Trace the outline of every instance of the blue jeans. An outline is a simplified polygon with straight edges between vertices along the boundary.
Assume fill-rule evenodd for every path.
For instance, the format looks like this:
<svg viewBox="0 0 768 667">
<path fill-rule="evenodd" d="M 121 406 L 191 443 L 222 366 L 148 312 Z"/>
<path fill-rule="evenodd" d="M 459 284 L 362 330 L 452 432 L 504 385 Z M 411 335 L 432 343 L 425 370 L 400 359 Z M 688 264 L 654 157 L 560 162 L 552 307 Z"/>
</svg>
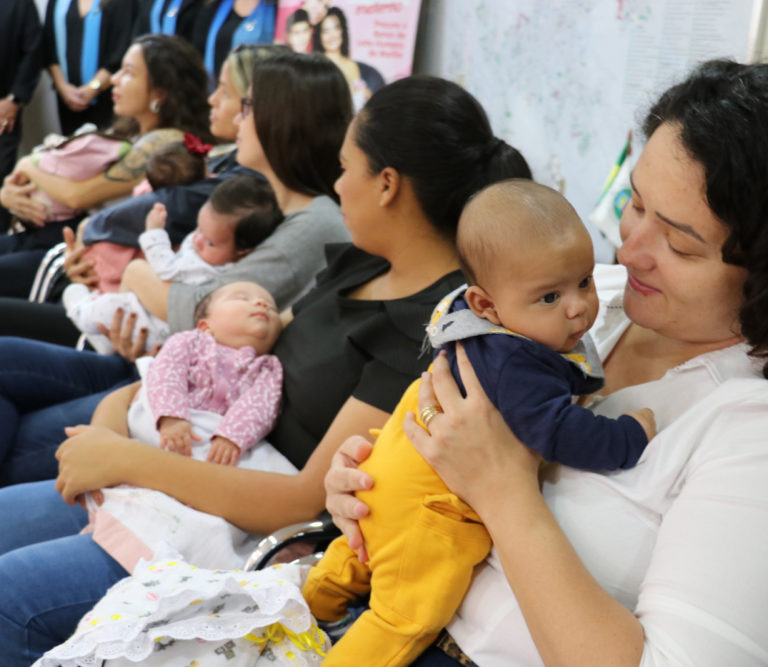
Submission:
<svg viewBox="0 0 768 667">
<path fill-rule="evenodd" d="M 76 534 L 87 522 L 87 513 L 80 506 L 68 507 L 56 491 L 52 480 L 11 486 L 0 490 L 0 617 L 0 645 L 2 653 L 2 664 L 6 667 L 27 667 L 45 652 L 67 639 L 73 632 L 79 620 L 103 596 L 107 589 L 129 574 L 88 536 Z"/>
<path fill-rule="evenodd" d="M 65 438 L 64 427 L 89 422 L 94 409 L 103 396 L 116 387 L 137 379 L 134 366 L 119 356 L 107 356 L 22 338 L 0 337 L 0 448 L 0 486 L 54 478 L 58 472 L 54 452 Z"/>
</svg>

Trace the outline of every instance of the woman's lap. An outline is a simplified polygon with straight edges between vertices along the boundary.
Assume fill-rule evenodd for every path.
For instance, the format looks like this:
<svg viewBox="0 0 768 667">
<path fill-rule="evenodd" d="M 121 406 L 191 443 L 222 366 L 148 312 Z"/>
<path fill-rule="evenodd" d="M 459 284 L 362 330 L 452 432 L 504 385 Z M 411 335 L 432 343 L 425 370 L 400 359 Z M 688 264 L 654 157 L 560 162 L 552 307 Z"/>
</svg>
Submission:
<svg viewBox="0 0 768 667">
<path fill-rule="evenodd" d="M 120 357 L 101 355 L 25 339 L 7 337 L 0 339 L 0 420 L 4 427 L 0 430 L 0 484 L 10 484 L 48 478 L 56 475 L 56 464 L 53 453 L 65 436 L 63 427 L 88 422 L 95 407 L 106 392 L 136 378 L 134 367 Z"/>
<path fill-rule="evenodd" d="M 0 336 L 10 336 L 26 338 L 71 347 L 75 346 L 81 333 L 67 317 L 63 305 L 56 303 L 42 303 L 30 302 L 25 298 L 4 297 L 0 295 Z"/>
<path fill-rule="evenodd" d="M 80 505 L 68 506 L 55 489 L 53 480 L 14 485 L 0 489 L 0 556 L 10 552 L 30 545 L 76 534 L 87 524 L 87 513 Z"/>
<path fill-rule="evenodd" d="M 0 588 L 0 644 L 3 656 L 2 664 L 12 667 L 30 664 L 45 651 L 62 642 L 73 632 L 79 619 L 101 598 L 108 588 L 128 573 L 86 535 L 77 534 L 87 521 L 87 514 L 80 506 L 68 507 L 55 490 L 53 481 L 12 486 L 0 490 Z"/>
<path fill-rule="evenodd" d="M 411 664 L 411 667 L 459 667 L 463 664 L 461 662 L 448 655 L 435 646 L 431 646 L 418 658 Z"/>
<path fill-rule="evenodd" d="M 0 296 L 20 298 L 28 298 L 39 265 L 47 250 L 62 241 L 62 230 L 65 226 L 74 227 L 80 219 L 74 219 L 61 222 L 49 223 L 42 227 L 7 235 L 0 236 Z"/>
<path fill-rule="evenodd" d="M 4 253 L 0 247 L 0 296 L 22 299 L 28 299 L 36 275 L 37 269 L 45 254 L 46 250 L 10 251 Z M 1 241 L 11 237 L 2 237 Z"/>
</svg>

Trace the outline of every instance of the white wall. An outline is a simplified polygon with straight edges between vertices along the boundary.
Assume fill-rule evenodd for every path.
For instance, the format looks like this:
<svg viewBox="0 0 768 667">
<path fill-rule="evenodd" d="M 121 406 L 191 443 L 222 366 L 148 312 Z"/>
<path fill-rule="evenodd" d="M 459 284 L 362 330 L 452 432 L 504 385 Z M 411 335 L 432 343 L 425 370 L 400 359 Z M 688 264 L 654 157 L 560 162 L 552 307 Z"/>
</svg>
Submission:
<svg viewBox="0 0 768 667">
<path fill-rule="evenodd" d="M 603 184 L 623 145 L 629 130 L 634 130 L 636 155 L 641 145 L 638 124 L 651 101 L 671 83 L 681 78 L 696 62 L 715 57 L 730 57 L 743 61 L 751 57 L 750 45 L 760 42 L 757 51 L 768 55 L 763 34 L 749 28 L 758 24 L 762 0 L 424 0 L 416 52 L 415 71 L 438 75 L 458 82 L 475 95 L 487 111 L 496 134 L 521 150 L 533 169 L 536 180 L 561 189 L 585 220 L 601 192 Z M 613 251 L 601 236 L 593 231 L 598 259 L 611 260 Z"/>
</svg>

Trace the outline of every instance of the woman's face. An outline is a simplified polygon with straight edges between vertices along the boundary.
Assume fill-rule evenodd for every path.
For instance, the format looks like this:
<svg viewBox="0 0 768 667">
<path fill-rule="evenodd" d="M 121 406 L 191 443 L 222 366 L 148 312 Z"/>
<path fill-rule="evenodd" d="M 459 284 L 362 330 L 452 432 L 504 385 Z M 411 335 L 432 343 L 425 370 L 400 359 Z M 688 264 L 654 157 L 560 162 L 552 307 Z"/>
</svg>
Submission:
<svg viewBox="0 0 768 667">
<path fill-rule="evenodd" d="M 237 134 L 237 126 L 234 120 L 240 110 L 240 96 L 230 76 L 229 65 L 225 60 L 221 70 L 217 87 L 208 99 L 211 109 L 209 116 L 210 130 L 213 135 L 224 140 L 234 140 Z"/>
<path fill-rule="evenodd" d="M 160 101 L 157 95 L 153 96 L 154 91 L 149 90 L 149 75 L 141 47 L 135 44 L 126 51 L 122 61 L 121 67 L 112 77 L 112 96 L 115 114 L 139 119 L 143 115 L 150 113 L 149 108 L 151 100 L 156 98 Z"/>
<path fill-rule="evenodd" d="M 716 218 L 706 202 L 704 167 L 688 155 L 678 136 L 678 126 L 663 123 L 651 136 L 632 174 L 632 200 L 625 209 L 621 222 L 622 245 L 617 254 L 619 262 L 628 268 L 628 281 L 624 297 L 624 307 L 632 322 L 672 339 L 694 343 L 723 343 L 739 334 L 737 317 L 742 301 L 742 289 L 747 270 L 722 262 L 721 248 L 728 235 L 727 227 Z"/>
<path fill-rule="evenodd" d="M 269 166 L 256 131 L 252 110 L 251 108 L 239 111 L 235 117 L 235 122 L 237 126 L 236 142 L 237 146 L 237 152 L 236 159 L 238 163 L 242 165 L 258 171 L 264 172 Z M 249 89 L 248 98 L 252 100 L 252 93 Z"/>
<path fill-rule="evenodd" d="M 334 15 L 330 15 L 323 20 L 320 27 L 320 41 L 324 52 L 335 54 L 341 52 L 342 40 L 342 32 L 340 22 L 338 17 Z"/>
<path fill-rule="evenodd" d="M 354 120 L 349 127 L 339 154 L 342 170 L 341 174 L 334 184 L 334 188 L 340 198 L 340 205 L 344 218 L 344 222 L 350 233 L 353 243 L 362 249 L 373 249 L 372 235 L 376 227 L 373 221 L 378 208 L 380 194 L 378 186 L 378 175 L 371 172 L 367 156 L 357 145 L 355 141 L 356 132 Z"/>
</svg>

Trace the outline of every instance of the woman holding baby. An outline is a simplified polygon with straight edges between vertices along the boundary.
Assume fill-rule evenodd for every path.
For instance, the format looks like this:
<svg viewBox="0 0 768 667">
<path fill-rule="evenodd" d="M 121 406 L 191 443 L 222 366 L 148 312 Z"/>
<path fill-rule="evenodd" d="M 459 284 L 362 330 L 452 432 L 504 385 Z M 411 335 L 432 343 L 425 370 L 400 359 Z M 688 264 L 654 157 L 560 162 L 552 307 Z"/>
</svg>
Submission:
<svg viewBox="0 0 768 667">
<path fill-rule="evenodd" d="M 604 475 L 557 466 L 546 468 L 538 475 L 540 460 L 515 437 L 486 398 L 465 356 L 458 354 L 467 396 L 460 395 L 443 357 L 423 384 L 419 407 L 440 406 L 426 431 L 409 417 L 404 424 L 409 437 L 450 488 L 477 511 L 496 545 L 488 558 L 475 572 L 472 584 L 441 645 L 459 649 L 477 665 L 762 665 L 768 654 L 768 633 L 762 620 L 768 585 L 763 555 L 768 547 L 762 528 L 768 516 L 768 451 L 764 436 L 768 421 L 768 389 L 765 366 L 768 344 L 766 247 L 768 133 L 762 120 L 768 110 L 768 70 L 766 66 L 711 61 L 665 93 L 649 112 L 644 127 L 649 140 L 632 173 L 632 200 L 622 219 L 621 267 L 604 267 L 594 273 L 602 308 L 592 332 L 605 365 L 606 388 L 588 403 L 596 413 L 611 417 L 639 407 L 653 408 L 659 430 L 635 468 Z M 371 451 L 368 444 L 353 438 L 337 454 L 327 479 L 328 505 L 356 548 L 363 544 L 355 521 L 368 510 L 348 492 L 377 483 L 354 467 Z M 458 664 L 435 647 L 417 665 Z"/>
<path fill-rule="evenodd" d="M 101 172 L 84 180 L 75 180 L 44 171 L 37 166 L 32 156 L 22 158 L 0 188 L 0 203 L 30 224 L 28 230 L 5 237 L 0 242 L 0 275 L 2 279 L 1 295 L 27 299 L 38 263 L 46 250 L 61 240 L 62 228 L 73 225 L 78 219 L 46 223 L 46 206 L 32 196 L 38 189 L 54 200 L 74 210 L 85 211 L 112 199 L 127 196 L 143 178 L 147 159 L 153 150 L 172 142 L 182 141 L 185 131 L 200 136 L 207 135 L 206 119 L 207 113 L 204 90 L 205 74 L 199 55 L 182 39 L 165 35 L 149 35 L 136 39 L 124 54 L 121 67 L 111 79 L 115 113 L 134 121 L 137 127 L 131 149 Z"/>
<path fill-rule="evenodd" d="M 317 514 L 324 504 L 323 478 L 337 445 L 351 435 L 382 425 L 404 389 L 430 361 L 420 354 L 423 323 L 441 296 L 461 283 L 454 247 L 455 228 L 463 205 L 472 193 L 494 180 L 531 175 L 518 151 L 494 139 L 485 114 L 474 98 L 454 84 L 431 78 L 412 78 L 381 90 L 352 124 L 339 151 L 342 172 L 335 185 L 354 245 L 328 246 L 328 268 L 318 276 L 317 287 L 293 305 L 289 322 L 273 351 L 284 367 L 283 412 L 268 440 L 301 471 L 295 476 L 243 470 L 196 461 L 135 442 L 118 434 L 125 417 L 127 389 L 119 390 L 100 405 L 91 427 L 77 428 L 58 454 L 61 472 L 55 486 L 68 503 L 87 491 L 122 482 L 159 490 L 198 510 L 220 517 L 245 530 L 262 533 Z M 26 506 L 24 526 L 17 525 L 10 512 L 0 511 L 10 522 L 0 528 L 0 583 L 8 591 L 0 618 L 0 637 L 8 664 L 23 664 L 71 634 L 79 617 L 117 580 L 127 574 L 89 535 L 75 535 L 86 519 L 80 507 L 64 505 L 51 482 L 13 486 L 0 491 L 0 507 Z M 256 69 L 252 93 L 239 117 L 238 159 L 263 171 L 271 181 L 276 171 L 270 147 L 292 134 L 278 121 L 263 130 L 261 105 L 275 118 L 280 101 L 260 92 Z M 312 194 L 290 186 L 312 177 L 305 163 L 296 162 L 287 171 L 275 193 L 286 209 L 313 201 Z M 268 67 L 289 66 L 297 77 L 321 67 L 330 81 L 343 80 L 340 71 L 324 58 L 294 54 L 280 57 Z M 306 109 L 306 120 L 316 130 L 319 117 L 327 124 L 336 118 L 318 114 L 321 90 Z M 328 164 L 324 173 L 337 173 L 338 165 Z M 288 108 L 300 114 L 300 105 L 284 106 Z M 65 559 L 72 567 L 59 567 Z"/>
<path fill-rule="evenodd" d="M 254 280 L 269 290 L 282 310 L 306 291 L 325 262 L 324 243 L 346 241 L 348 237 L 332 186 L 338 173 L 337 154 L 352 112 L 345 82 L 336 69 L 319 56 L 296 55 L 286 52 L 271 58 L 257 58 L 254 48 L 234 51 L 222 69 L 219 89 L 212 95 L 211 130 L 235 140 L 240 127 L 248 135 L 237 155 L 243 166 L 261 170 L 268 178 L 285 218 L 265 241 L 216 279 L 194 286 L 175 281 L 164 281 L 136 264 L 134 291 L 150 313 L 168 322 L 173 332 L 194 328 L 194 307 L 217 285 L 240 280 Z M 101 396 L 121 382 L 136 380 L 132 364 L 117 356 L 102 356 L 10 336 L 0 343 L 0 363 L 6 371 L 0 378 L 0 412 L 7 427 L 0 436 L 0 485 L 51 478 L 56 474 L 55 448 L 65 437 L 63 426 L 88 421 Z M 147 332 L 138 331 L 135 339 L 131 336 L 136 313 L 125 313 L 125 327 L 114 325 L 114 347 L 133 360 L 143 350 Z M 243 115 L 241 101 L 256 79 L 256 87 L 275 102 Z M 70 273 L 93 270 L 79 249 L 72 251 Z M 315 113 L 325 118 L 325 132 L 317 132 Z M 301 102 L 305 99 L 316 100 L 311 114 Z M 254 138 L 258 131 L 269 136 L 262 144 Z M 276 128 L 279 120 L 281 132 L 269 133 L 266 128 Z"/>
</svg>

